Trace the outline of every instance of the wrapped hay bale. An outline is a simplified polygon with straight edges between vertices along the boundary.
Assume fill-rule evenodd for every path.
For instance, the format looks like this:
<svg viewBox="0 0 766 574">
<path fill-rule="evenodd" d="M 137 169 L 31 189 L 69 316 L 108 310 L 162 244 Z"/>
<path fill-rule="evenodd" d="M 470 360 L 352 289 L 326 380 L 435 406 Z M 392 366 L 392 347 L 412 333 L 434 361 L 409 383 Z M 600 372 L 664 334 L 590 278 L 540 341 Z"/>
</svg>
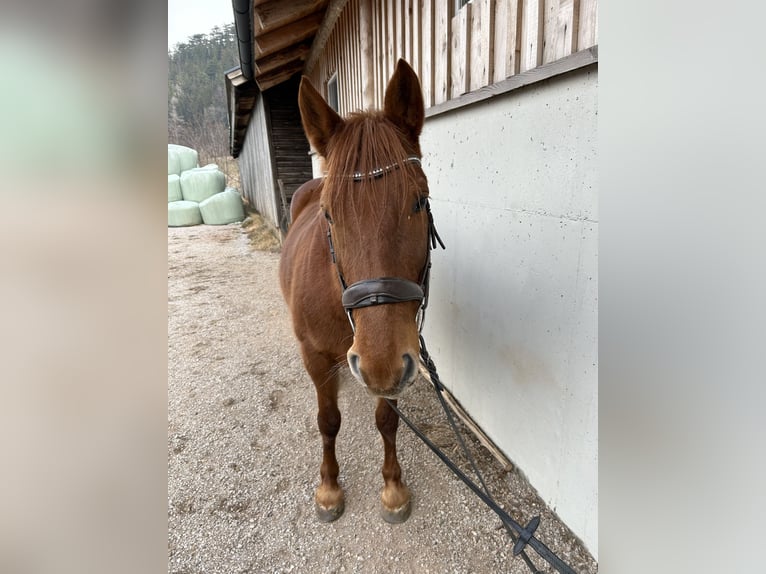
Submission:
<svg viewBox="0 0 766 574">
<path fill-rule="evenodd" d="M 216 170 L 201 168 L 197 168 L 182 172 L 180 179 L 181 189 L 184 200 L 191 201 L 201 202 L 214 195 L 223 191 L 225 187 L 225 175 L 220 170 Z"/>
<path fill-rule="evenodd" d="M 168 177 L 168 202 L 181 201 L 183 198 L 180 185 L 180 177 L 175 174 L 169 174 Z"/>
<path fill-rule="evenodd" d="M 214 163 L 210 163 L 197 169 L 207 169 L 218 170 L 220 169 L 218 165 Z"/>
<path fill-rule="evenodd" d="M 169 147 L 168 148 L 168 175 L 174 174 L 178 176 L 181 172 L 181 166 L 179 156 L 177 152 Z"/>
<path fill-rule="evenodd" d="M 168 226 L 173 227 L 190 226 L 202 223 L 202 219 L 198 203 L 191 201 L 186 201 L 182 200 L 168 203 Z"/>
<path fill-rule="evenodd" d="M 198 165 L 198 152 L 195 150 L 186 146 L 174 144 L 168 144 L 169 154 L 171 150 L 178 156 L 180 167 L 179 174 L 185 171 L 196 168 Z"/>
<path fill-rule="evenodd" d="M 212 225 L 220 225 L 242 221 L 244 218 L 244 209 L 242 199 L 238 191 L 233 188 L 227 188 L 222 192 L 210 197 L 199 204 L 200 211 L 205 224 Z"/>
</svg>

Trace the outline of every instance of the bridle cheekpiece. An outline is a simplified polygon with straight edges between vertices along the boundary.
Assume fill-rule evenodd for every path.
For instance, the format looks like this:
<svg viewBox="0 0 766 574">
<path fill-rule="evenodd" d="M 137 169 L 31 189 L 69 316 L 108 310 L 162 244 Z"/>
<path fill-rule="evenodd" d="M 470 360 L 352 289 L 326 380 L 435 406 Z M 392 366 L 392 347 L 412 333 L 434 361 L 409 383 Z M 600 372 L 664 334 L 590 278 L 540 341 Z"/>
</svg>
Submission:
<svg viewBox="0 0 766 574">
<path fill-rule="evenodd" d="M 361 280 L 348 286 L 338 265 L 331 232 L 332 221 L 328 218 L 327 237 L 332 261 L 336 268 L 342 291 L 341 301 L 349 320 L 353 332 L 355 332 L 355 324 L 352 313 L 353 310 L 383 304 L 391 304 L 410 301 L 420 301 L 420 306 L 416 318 L 419 333 L 423 329 L 428 297 L 431 262 L 430 252 L 438 244 L 444 249 L 444 244 L 436 230 L 427 198 L 422 207 L 426 210 L 428 219 L 428 240 L 426 260 L 418 283 L 400 277 L 383 277 Z M 356 182 L 368 179 L 378 179 L 400 167 L 400 163 L 396 163 L 365 172 L 356 172 L 349 176 Z M 404 162 L 421 164 L 421 159 L 415 156 L 409 156 Z"/>
</svg>

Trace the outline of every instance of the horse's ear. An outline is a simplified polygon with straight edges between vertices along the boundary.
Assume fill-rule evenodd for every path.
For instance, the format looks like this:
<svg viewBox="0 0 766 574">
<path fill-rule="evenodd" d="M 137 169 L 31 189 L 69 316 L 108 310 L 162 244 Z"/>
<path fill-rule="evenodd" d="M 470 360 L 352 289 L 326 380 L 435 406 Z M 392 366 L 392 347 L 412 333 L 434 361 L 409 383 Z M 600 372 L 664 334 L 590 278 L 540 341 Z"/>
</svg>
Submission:
<svg viewBox="0 0 766 574">
<path fill-rule="evenodd" d="M 405 60 L 399 59 L 394 73 L 390 80 L 385 93 L 384 106 L 385 115 L 399 127 L 403 130 L 413 143 L 417 144 L 424 122 L 424 104 L 420 82 L 415 72 Z"/>
<path fill-rule="evenodd" d="M 342 119 L 325 101 L 313 86 L 307 77 L 303 76 L 301 80 L 298 97 L 298 101 L 303 127 L 309 142 L 320 155 L 326 157 L 327 147 L 331 137 L 343 123 Z"/>
</svg>

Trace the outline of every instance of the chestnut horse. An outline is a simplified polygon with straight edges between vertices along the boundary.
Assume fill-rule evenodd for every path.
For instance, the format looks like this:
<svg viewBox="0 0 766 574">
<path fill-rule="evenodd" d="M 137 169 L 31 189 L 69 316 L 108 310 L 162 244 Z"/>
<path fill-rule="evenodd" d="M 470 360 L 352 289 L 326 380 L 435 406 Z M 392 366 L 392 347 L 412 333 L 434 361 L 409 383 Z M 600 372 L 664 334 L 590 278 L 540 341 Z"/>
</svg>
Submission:
<svg viewBox="0 0 766 574">
<path fill-rule="evenodd" d="M 348 365 L 353 375 L 377 401 L 375 420 L 384 444 L 382 517 L 391 523 L 404 522 L 410 514 L 410 492 L 403 481 L 396 451 L 396 436 L 399 419 L 384 398 L 395 399 L 417 378 L 420 351 L 418 317 L 429 266 L 429 221 L 427 180 L 421 168 L 419 138 L 424 120 L 424 106 L 419 80 L 410 66 L 400 59 L 386 89 L 383 111 L 359 112 L 342 119 L 322 98 L 306 77 L 302 78 L 298 97 L 304 131 L 315 150 L 326 159 L 327 175 L 304 184 L 293 197 L 291 226 L 283 246 L 280 264 L 280 286 L 290 310 L 304 365 L 316 388 L 318 407 L 318 426 L 322 436 L 323 456 L 315 499 L 319 519 L 327 522 L 337 519 L 344 511 L 344 493 L 337 481 L 339 470 L 334 444 L 342 422 L 337 403 L 340 367 Z"/>
</svg>

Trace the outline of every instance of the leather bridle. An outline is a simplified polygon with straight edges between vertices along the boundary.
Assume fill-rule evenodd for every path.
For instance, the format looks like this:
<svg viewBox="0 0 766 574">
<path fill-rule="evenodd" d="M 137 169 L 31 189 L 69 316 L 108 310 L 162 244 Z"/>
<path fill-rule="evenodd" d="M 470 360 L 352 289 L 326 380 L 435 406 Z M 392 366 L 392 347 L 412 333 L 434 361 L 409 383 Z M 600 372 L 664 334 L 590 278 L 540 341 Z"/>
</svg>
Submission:
<svg viewBox="0 0 766 574">
<path fill-rule="evenodd" d="M 382 277 L 360 280 L 348 286 L 338 264 L 331 234 L 332 220 L 326 216 L 328 223 L 327 235 L 331 257 L 337 271 L 342 291 L 341 301 L 349 320 L 353 332 L 356 333 L 352 310 L 384 304 L 392 304 L 410 301 L 420 301 L 419 311 L 416 317 L 419 333 L 423 328 L 428 299 L 431 261 L 430 252 L 438 244 L 444 249 L 444 244 L 436 230 L 428 198 L 417 205 L 419 210 L 425 209 L 428 217 L 428 240 L 425 263 L 418 283 L 399 277 Z M 355 173 L 349 176 L 356 182 L 368 179 L 377 179 L 400 167 L 398 163 L 380 168 L 376 168 L 366 173 Z M 419 157 L 413 156 L 406 158 L 405 162 L 421 164 Z"/>
</svg>

